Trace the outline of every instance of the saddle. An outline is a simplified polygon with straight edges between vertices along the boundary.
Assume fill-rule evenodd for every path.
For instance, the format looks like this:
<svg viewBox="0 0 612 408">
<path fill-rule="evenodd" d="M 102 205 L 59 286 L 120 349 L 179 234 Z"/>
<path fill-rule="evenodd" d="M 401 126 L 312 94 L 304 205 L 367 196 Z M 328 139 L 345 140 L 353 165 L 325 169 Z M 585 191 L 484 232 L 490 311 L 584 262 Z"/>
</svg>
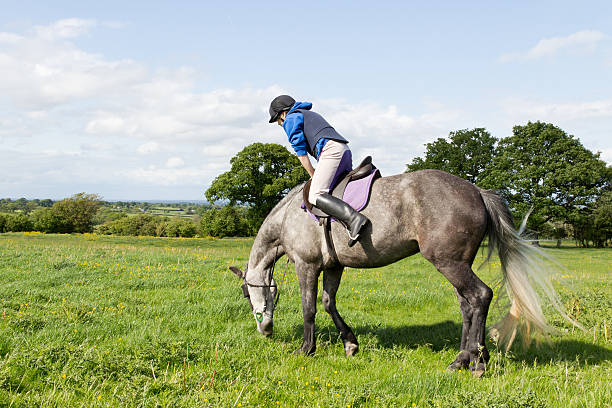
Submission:
<svg viewBox="0 0 612 408">
<path fill-rule="evenodd" d="M 336 184 L 330 187 L 330 194 L 349 203 L 355 210 L 359 211 L 363 209 L 368 203 L 371 190 L 371 186 L 374 179 L 381 177 L 380 172 L 373 164 L 371 156 L 367 156 L 357 167 L 350 171 L 345 172 L 345 176 L 335 177 Z M 303 203 L 302 207 L 315 217 L 322 218 L 328 218 L 328 215 L 312 205 L 308 200 L 309 193 L 312 180 L 310 178 L 303 188 Z M 349 192 L 350 191 L 352 200 L 345 199 L 345 193 Z M 365 181 L 359 185 L 351 184 L 360 180 Z"/>
</svg>

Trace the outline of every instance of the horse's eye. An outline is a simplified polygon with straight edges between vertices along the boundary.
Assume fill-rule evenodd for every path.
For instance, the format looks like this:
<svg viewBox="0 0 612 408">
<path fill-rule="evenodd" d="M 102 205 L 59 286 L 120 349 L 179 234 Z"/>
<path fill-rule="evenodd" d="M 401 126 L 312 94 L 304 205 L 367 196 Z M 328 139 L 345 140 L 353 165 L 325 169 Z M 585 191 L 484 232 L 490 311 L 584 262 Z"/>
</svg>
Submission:
<svg viewBox="0 0 612 408">
<path fill-rule="evenodd" d="M 248 298 L 250 297 L 246 283 L 245 285 L 244 283 L 241 287 L 243 292 L 243 296 L 246 298 Z"/>
</svg>

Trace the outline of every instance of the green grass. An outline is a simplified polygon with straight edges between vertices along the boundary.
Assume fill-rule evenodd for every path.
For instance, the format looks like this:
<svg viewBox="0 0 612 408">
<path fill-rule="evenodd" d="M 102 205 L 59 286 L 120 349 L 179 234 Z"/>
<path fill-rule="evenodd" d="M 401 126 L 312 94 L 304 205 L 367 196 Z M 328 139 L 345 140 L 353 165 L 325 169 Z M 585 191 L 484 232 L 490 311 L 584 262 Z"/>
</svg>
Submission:
<svg viewBox="0 0 612 408">
<path fill-rule="evenodd" d="M 231 265 L 243 266 L 247 261 L 252 239 L 185 239 L 26 234 L 0 234 L 0 406 L 87 406 L 200 407 L 204 406 L 325 407 L 466 407 L 602 407 L 611 405 L 612 325 L 611 250 L 573 249 L 550 250 L 566 268 L 554 282 L 564 302 L 589 331 L 574 330 L 549 310 L 545 311 L 563 334 L 552 338 L 550 343 L 503 353 L 490 343 L 491 361 L 484 377 L 476 380 L 468 372 L 448 373 L 444 370 L 457 354 L 460 337 L 460 313 L 452 287 L 420 254 L 384 268 L 369 270 L 347 269 L 338 296 L 338 308 L 361 342 L 359 355 L 346 359 L 334 325 L 320 305 L 317 320 L 317 351 L 314 357 L 292 356 L 292 352 L 301 345 L 302 325 L 300 298 L 293 267 L 289 266 L 275 318 L 275 334 L 269 340 L 258 334 L 246 300 L 242 298 L 238 280 L 226 269 Z M 496 259 L 479 274 L 486 283 L 493 284 L 500 269 Z M 501 316 L 499 308 L 491 309 L 490 324 Z M 277 277 L 281 278 L 285 263 L 282 259 L 277 266 Z"/>
</svg>

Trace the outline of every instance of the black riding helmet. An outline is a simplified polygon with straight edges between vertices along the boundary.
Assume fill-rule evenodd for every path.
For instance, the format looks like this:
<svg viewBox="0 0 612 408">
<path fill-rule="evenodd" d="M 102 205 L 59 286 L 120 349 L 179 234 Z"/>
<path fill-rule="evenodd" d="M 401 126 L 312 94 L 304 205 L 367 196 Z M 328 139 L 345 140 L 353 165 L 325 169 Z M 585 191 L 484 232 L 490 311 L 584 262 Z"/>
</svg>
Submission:
<svg viewBox="0 0 612 408">
<path fill-rule="evenodd" d="M 270 118 L 269 123 L 273 123 L 277 121 L 279 116 L 283 111 L 287 111 L 291 109 L 296 102 L 291 96 L 285 95 L 280 95 L 273 99 L 271 103 L 269 108 Z"/>
</svg>

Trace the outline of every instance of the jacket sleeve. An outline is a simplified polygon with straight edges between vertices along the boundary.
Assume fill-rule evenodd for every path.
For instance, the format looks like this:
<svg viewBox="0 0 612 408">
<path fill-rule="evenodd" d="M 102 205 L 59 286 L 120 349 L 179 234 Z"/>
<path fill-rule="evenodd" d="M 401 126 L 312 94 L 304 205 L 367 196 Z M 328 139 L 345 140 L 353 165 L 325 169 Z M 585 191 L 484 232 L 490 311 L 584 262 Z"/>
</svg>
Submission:
<svg viewBox="0 0 612 408">
<path fill-rule="evenodd" d="M 283 127 L 288 136 L 288 139 L 297 156 L 305 156 L 307 153 L 307 143 L 303 131 L 304 119 L 303 114 L 299 113 L 294 113 L 287 116 L 283 124 Z"/>
</svg>

